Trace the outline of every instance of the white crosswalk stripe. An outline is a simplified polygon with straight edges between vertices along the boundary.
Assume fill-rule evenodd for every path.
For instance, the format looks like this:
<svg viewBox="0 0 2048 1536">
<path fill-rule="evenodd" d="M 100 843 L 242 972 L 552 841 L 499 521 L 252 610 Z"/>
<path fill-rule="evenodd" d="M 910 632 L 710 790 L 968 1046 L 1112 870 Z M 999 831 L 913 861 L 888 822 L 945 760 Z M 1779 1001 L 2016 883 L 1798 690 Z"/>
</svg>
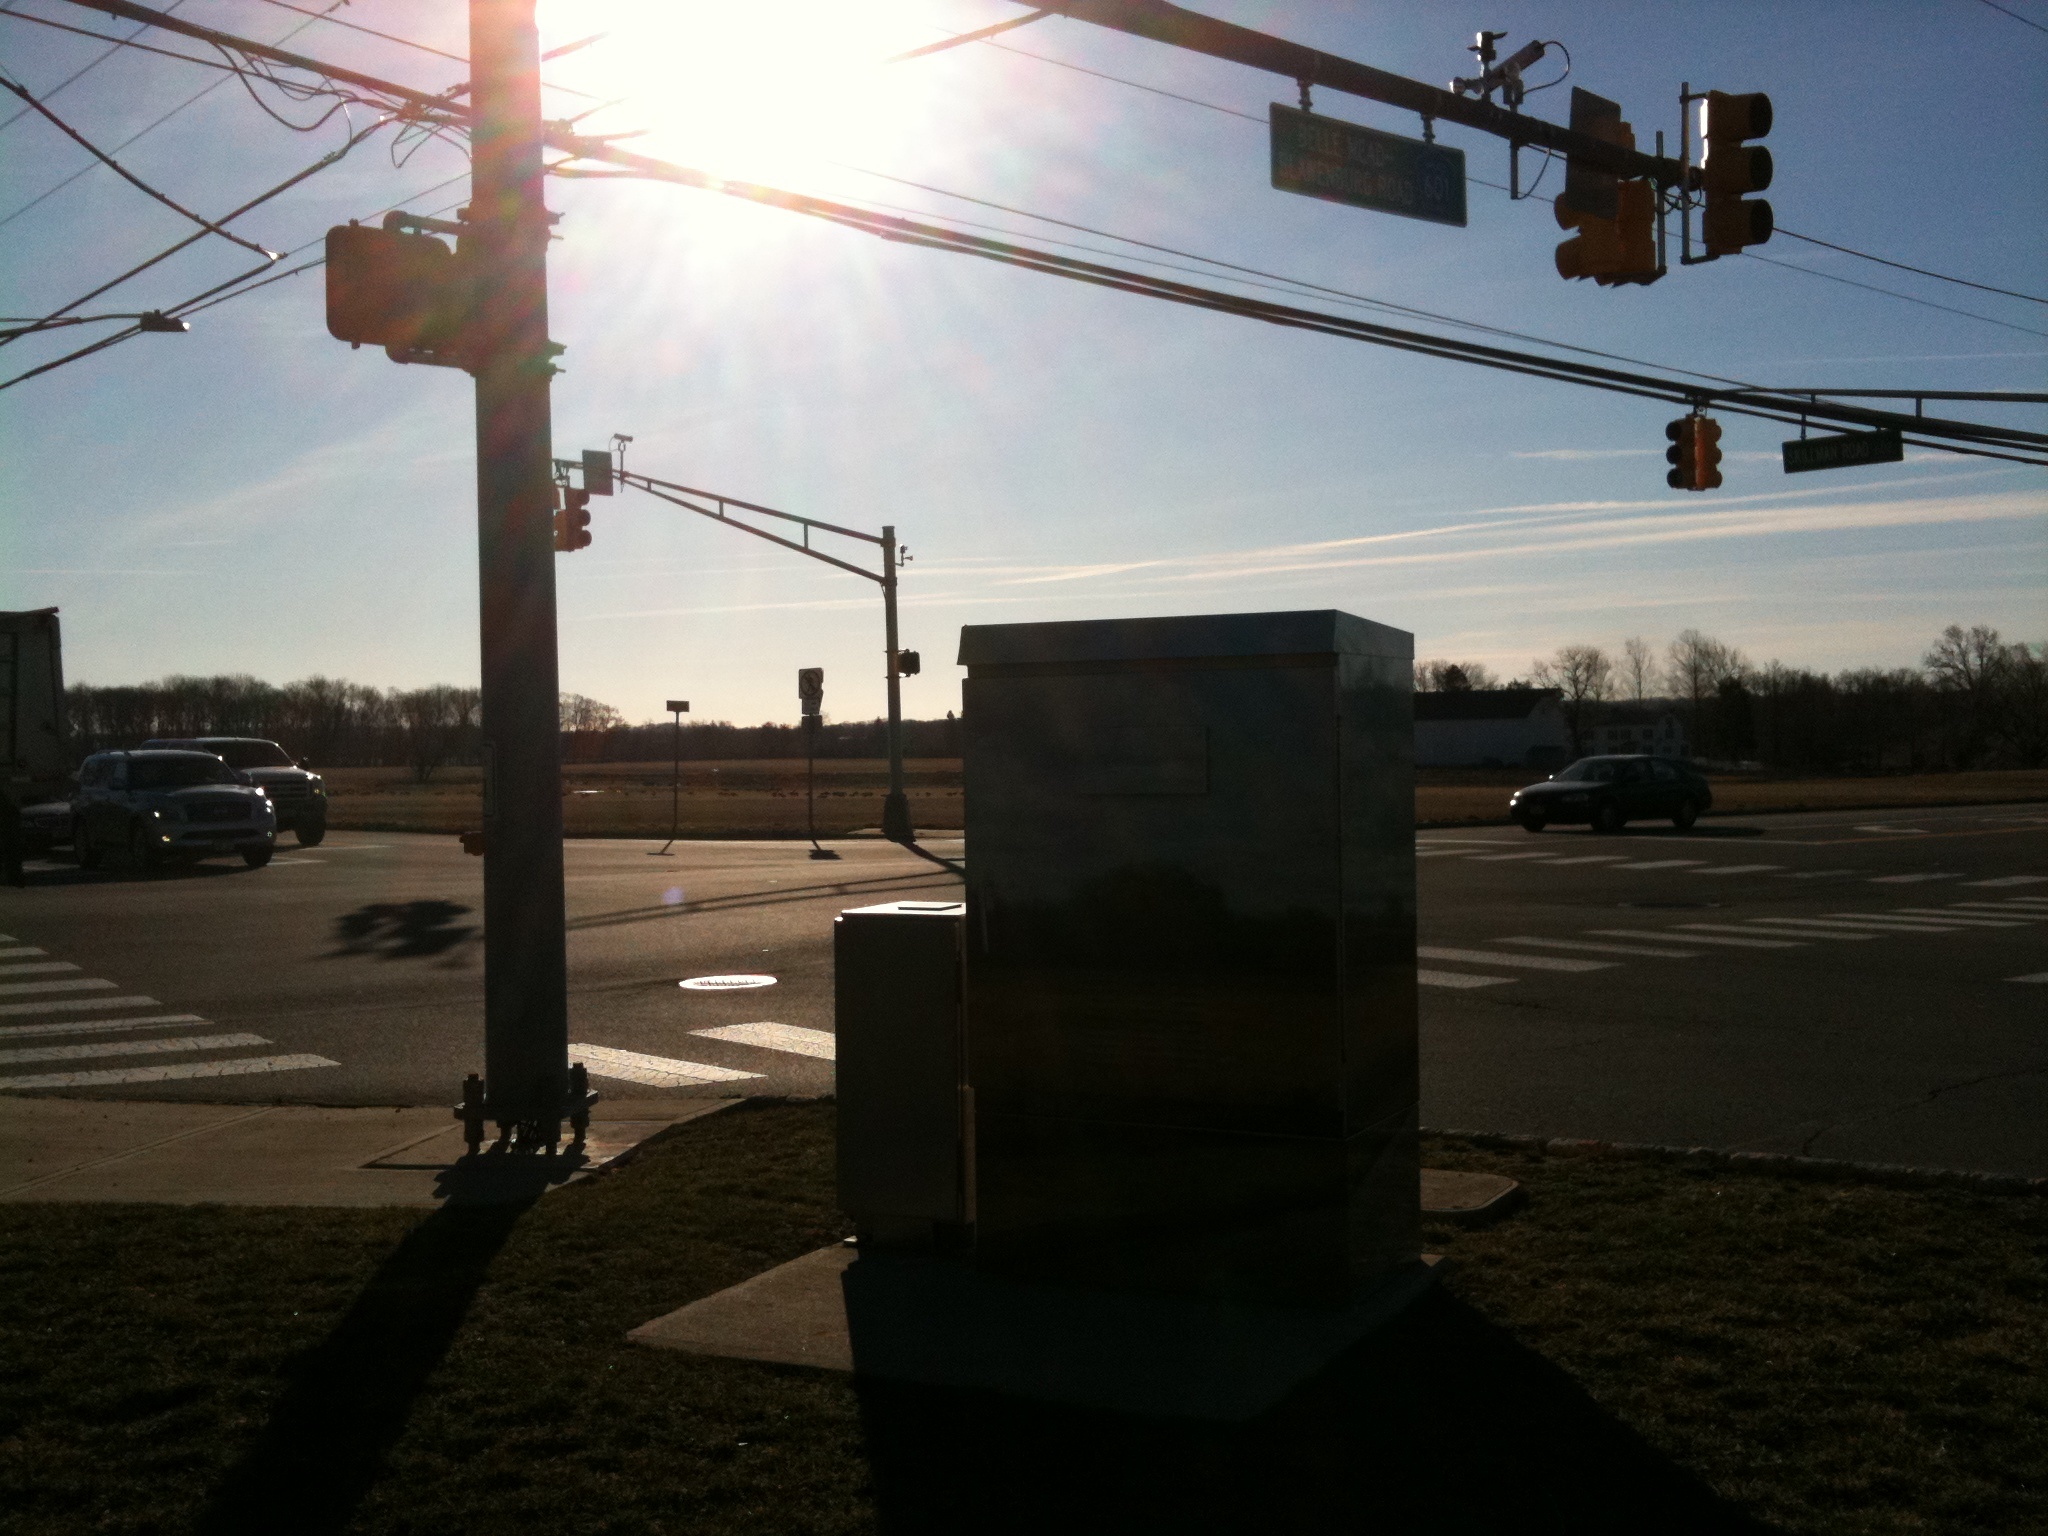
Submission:
<svg viewBox="0 0 2048 1536">
<path fill-rule="evenodd" d="M 1706 861 L 1682 859 L 1666 859 L 1647 861 L 1622 863 L 1614 867 L 1623 870 L 1650 870 L 1699 866 Z"/>
<path fill-rule="evenodd" d="M 2008 978 L 2010 982 L 2034 984 L 2048 983 L 2048 972 L 2030 974 Z"/>
<path fill-rule="evenodd" d="M 88 978 L 33 982 L 0 982 L 0 995 L 13 996 L 94 990 L 115 990 L 115 983 L 102 979 Z"/>
<path fill-rule="evenodd" d="M 0 1078 L 0 1090 L 96 1087 L 122 1084 L 184 1080 L 335 1067 L 340 1063 L 314 1054 L 292 1054 L 288 1055 L 178 1063 L 165 1063 L 151 1066 L 74 1071 Z"/>
<path fill-rule="evenodd" d="M 17 960 L 46 955 L 48 951 L 34 946 L 21 946 L 17 947 L 0 948 L 0 960 Z"/>
<path fill-rule="evenodd" d="M 1471 989 L 1514 982 L 1517 978 L 1511 977 L 1475 975 L 1427 969 L 1417 969 L 1416 976 L 1418 985 L 1454 989 Z"/>
<path fill-rule="evenodd" d="M 1538 851 L 1536 852 L 1523 852 L 1475 855 L 1471 856 L 1472 862 L 1498 862 L 1547 859 L 1552 856 L 1546 852 Z"/>
<path fill-rule="evenodd" d="M 0 1026 L 0 1040 L 44 1036 L 123 1032 L 133 1030 L 160 1028 L 211 1022 L 195 1014 L 168 1014 L 155 1016 L 112 1019 L 47 1021 L 35 1024 Z"/>
<path fill-rule="evenodd" d="M 1804 947 L 1804 940 L 1753 938 L 1696 934 L 1687 934 L 1682 942 L 1730 947 L 1768 949 L 1784 949 Z M 1654 941 L 1670 939 L 1670 931 L 1604 928 L 1584 931 L 1592 934 Z"/>
<path fill-rule="evenodd" d="M 1856 930 L 1773 919 L 1771 929 L 1766 931 L 1845 941 L 1869 941 L 1878 935 Z M 1688 934 L 1694 932 L 1732 934 L 1755 936 L 1760 929 L 1729 924 L 1688 923 L 1677 925 Z"/>
<path fill-rule="evenodd" d="M 1838 877 L 1856 874 L 1859 871 L 1852 869 L 1828 869 L 1813 871 L 1793 871 L 1780 874 L 1773 877 L 1780 879 L 1800 880 Z"/>
<path fill-rule="evenodd" d="M 1960 931 L 1959 925 L 1941 924 L 1914 924 L 1832 916 L 1806 919 L 1795 919 L 1772 917 L 1751 919 L 1754 924 L 1774 927 L 1795 923 L 1804 928 L 1821 928 L 1870 933 L 1931 933 Z"/>
<path fill-rule="evenodd" d="M 1940 921 L 1943 925 L 1987 929 L 2009 929 L 2026 927 L 2026 923 L 2008 916 L 1994 917 L 1978 914 L 1963 914 L 1937 909 L 1896 908 L 1890 910 L 1889 916 L 1918 917 Z"/>
<path fill-rule="evenodd" d="M 271 1044 L 269 1040 L 252 1033 L 238 1032 L 220 1035 L 18 1048 L 0 1049 L 0 1065 L 109 1057 L 122 1055 L 181 1054 L 210 1050 L 237 1049 Z"/>
<path fill-rule="evenodd" d="M 1955 879 L 1961 878 L 1961 872 L 1919 872 L 1875 877 L 1871 878 L 1870 883 L 1899 884 Z"/>
<path fill-rule="evenodd" d="M 772 1022 L 756 1022 L 691 1031 L 697 1036 L 830 1061 L 836 1059 L 836 1036 L 831 1032 Z"/>
<path fill-rule="evenodd" d="M 1964 884 L 1974 887 L 1987 888 L 2012 887 L 2026 885 L 2048 883 L 2048 876 L 2038 875 L 2017 875 L 1982 880 L 1968 881 Z"/>
<path fill-rule="evenodd" d="M 592 1075 L 635 1082 L 650 1086 L 681 1087 L 759 1078 L 762 1074 L 588 1044 L 571 1044 L 568 1049 L 571 1062 L 582 1062 Z"/>
<path fill-rule="evenodd" d="M 1698 951 L 1642 946 L 1560 940 L 1529 936 L 1509 936 L 1493 939 L 1488 942 L 1529 945 L 1565 950 L 1642 957 L 1683 959 L 1698 958 Z"/>
<path fill-rule="evenodd" d="M 1958 931 L 1967 927 L 1967 923 L 1944 919 L 1937 921 L 1848 912 L 1823 914 L 1829 920 L 1848 922 L 1863 926 L 1894 931 Z"/>
<path fill-rule="evenodd" d="M 1550 859 L 1550 863 L 1557 866 L 1607 863 L 1610 864 L 1622 862 L 1624 857 L 1620 855 L 1588 855 Z"/>
<path fill-rule="evenodd" d="M 119 1008 L 162 1006 L 156 998 L 139 995 L 76 999 L 48 999 L 30 1002 L 0 1004 L 0 1017 L 11 1017 L 69 1011 L 103 1011 Z"/>
<path fill-rule="evenodd" d="M 1615 968 L 1615 962 L 1582 960 L 1484 950 L 1425 946 L 1418 946 L 1416 953 L 1420 959 L 1495 965 L 1562 972 L 1580 973 Z"/>
<path fill-rule="evenodd" d="M 78 972 L 82 967 L 70 962 L 45 960 L 25 963 L 0 964 L 0 976 L 16 976 L 70 972 Z"/>
<path fill-rule="evenodd" d="M 1777 870 L 1783 867 L 1775 864 L 1757 863 L 1717 866 L 1694 871 L 1695 874 L 1702 876 L 1723 876 L 1762 872 Z"/>
</svg>

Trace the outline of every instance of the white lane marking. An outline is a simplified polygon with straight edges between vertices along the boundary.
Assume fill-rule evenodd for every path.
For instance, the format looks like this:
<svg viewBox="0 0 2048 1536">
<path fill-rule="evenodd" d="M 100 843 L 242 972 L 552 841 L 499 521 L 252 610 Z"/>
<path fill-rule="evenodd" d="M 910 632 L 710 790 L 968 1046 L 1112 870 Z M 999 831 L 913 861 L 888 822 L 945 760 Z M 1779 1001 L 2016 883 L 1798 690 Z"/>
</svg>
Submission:
<svg viewBox="0 0 2048 1536">
<path fill-rule="evenodd" d="M 288 1055 L 163 1064 L 155 1066 L 75 1071 L 0 1078 L 0 1091 L 53 1088 L 70 1088 L 243 1075 L 340 1066 L 338 1062 L 313 1054 Z"/>
<path fill-rule="evenodd" d="M 1615 968 L 1616 962 L 1578 960 L 1482 950 L 1428 946 L 1417 946 L 1417 958 L 1444 961 L 1503 965 L 1522 968 L 1575 973 Z"/>
<path fill-rule="evenodd" d="M 568 1049 L 570 1062 L 583 1062 L 591 1074 L 656 1086 L 686 1086 L 758 1078 L 760 1074 L 588 1044 L 571 1044 Z"/>
<path fill-rule="evenodd" d="M 1417 969 L 1416 976 L 1418 985 L 1457 989 L 1469 989 L 1509 983 L 1517 979 L 1513 977 L 1488 976 L 1438 971 L 1431 969 Z"/>
<path fill-rule="evenodd" d="M 1535 851 L 1498 854 L 1483 854 L 1470 856 L 1470 862 L 1500 862 L 1548 858 L 1552 856 L 1546 851 Z"/>
<path fill-rule="evenodd" d="M 1804 941 L 1773 940 L 1758 938 L 1753 939 L 1687 934 L 1682 942 L 1695 944 L 1766 949 L 1804 947 Z M 1597 935 L 1649 940 L 1670 940 L 1671 930 L 1596 929 L 1585 931 Z"/>
<path fill-rule="evenodd" d="M 1621 862 L 1625 856 L 1615 855 L 1595 855 L 1552 859 L 1550 862 L 1556 865 L 1571 865 Z"/>
<path fill-rule="evenodd" d="M 1702 876 L 1722 876 L 1778 870 L 1783 866 L 1759 863 L 1711 867 L 1694 872 Z"/>
<path fill-rule="evenodd" d="M 114 990 L 116 985 L 111 981 L 96 979 L 31 982 L 10 982 L 0 983 L 0 995 L 20 995 L 97 990 Z"/>
<path fill-rule="evenodd" d="M 1774 878 L 1801 880 L 1838 877 L 1855 874 L 1859 871 L 1852 869 L 1831 869 L 1829 870 L 1789 872 L 1774 876 Z"/>
<path fill-rule="evenodd" d="M 1871 877 L 1869 883 L 1917 883 L 1931 881 L 1956 879 L 1960 878 L 1962 872 L 1923 872 L 1877 877 Z"/>
<path fill-rule="evenodd" d="M 69 1034 L 110 1033 L 149 1028 L 159 1028 L 211 1022 L 200 1015 L 189 1014 L 168 1014 L 163 1015 L 109 1019 L 50 1021 L 41 1023 L 0 1027 L 0 1039 Z"/>
<path fill-rule="evenodd" d="M 0 1016 L 16 1016 L 67 1011 L 100 1010 L 134 1007 L 157 1007 L 162 1005 L 156 998 L 140 995 L 82 999 L 50 1000 L 22 1003 L 0 1004 Z"/>
<path fill-rule="evenodd" d="M 2011 876 L 1964 882 L 1969 886 L 1983 888 L 2011 887 L 2025 885 L 2048 883 L 2048 876 L 2032 875 Z"/>
<path fill-rule="evenodd" d="M 1578 942 L 1526 936 L 1511 936 L 1490 940 L 1491 943 L 1509 943 L 1567 950 L 1662 958 L 1698 958 L 1698 951 L 1628 945 Z"/>
<path fill-rule="evenodd" d="M 41 948 L 32 946 L 0 949 L 0 960 L 13 960 L 46 955 L 47 951 Z"/>
<path fill-rule="evenodd" d="M 2009 982 L 2036 984 L 2048 983 L 2048 972 L 2043 972 L 2007 978 Z"/>
<path fill-rule="evenodd" d="M 691 1031 L 697 1036 L 758 1047 L 830 1061 L 836 1059 L 836 1036 L 831 1032 L 765 1021 Z"/>
<path fill-rule="evenodd" d="M 1678 859 L 1668 859 L 1637 862 L 1628 862 L 1617 865 L 1616 869 L 1643 870 L 1698 866 L 1707 862 L 1700 860 Z"/>
<path fill-rule="evenodd" d="M 80 971 L 81 967 L 74 963 L 59 961 L 42 961 L 28 963 L 0 964 L 0 976 L 12 976 Z"/>
<path fill-rule="evenodd" d="M 1771 925 L 1769 931 L 1781 931 L 1786 934 L 1849 941 L 1868 941 L 1878 935 L 1836 925 L 1811 924 L 1791 920 L 1769 919 L 1756 921 L 1760 924 L 1767 922 Z M 1758 928 L 1719 924 L 1692 923 L 1679 925 L 1683 930 L 1704 932 L 1756 936 Z"/>
<path fill-rule="evenodd" d="M 0 1064 L 82 1059 L 128 1055 L 177 1054 L 208 1050 L 248 1048 L 272 1043 L 265 1038 L 245 1031 L 223 1035 L 178 1037 L 144 1041 L 123 1041 L 7 1049 L 0 1049 Z"/>
</svg>

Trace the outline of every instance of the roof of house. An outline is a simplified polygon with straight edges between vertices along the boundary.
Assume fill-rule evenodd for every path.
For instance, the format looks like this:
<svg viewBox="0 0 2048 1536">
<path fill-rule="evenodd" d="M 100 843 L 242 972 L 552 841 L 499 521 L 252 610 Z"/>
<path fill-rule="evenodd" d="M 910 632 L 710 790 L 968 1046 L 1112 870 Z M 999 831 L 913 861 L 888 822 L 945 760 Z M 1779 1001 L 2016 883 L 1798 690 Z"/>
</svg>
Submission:
<svg viewBox="0 0 2048 1536">
<path fill-rule="evenodd" d="M 1414 717 L 1418 722 L 1443 721 L 1518 720 L 1527 718 L 1545 703 L 1555 703 L 1562 695 L 1558 689 L 1519 688 L 1512 689 L 1417 692 L 1414 696 Z"/>
</svg>

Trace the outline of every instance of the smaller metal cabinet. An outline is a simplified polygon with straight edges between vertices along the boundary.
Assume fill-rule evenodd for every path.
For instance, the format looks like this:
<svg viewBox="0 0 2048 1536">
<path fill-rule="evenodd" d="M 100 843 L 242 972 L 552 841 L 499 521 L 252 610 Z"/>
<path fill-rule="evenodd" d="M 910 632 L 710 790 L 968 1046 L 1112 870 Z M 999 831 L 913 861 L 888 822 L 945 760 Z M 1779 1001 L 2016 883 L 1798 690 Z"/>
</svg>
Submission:
<svg viewBox="0 0 2048 1536">
<path fill-rule="evenodd" d="M 904 901 L 843 911 L 834 925 L 838 1197 L 865 1245 L 955 1247 L 966 1240 L 973 1214 L 970 1095 L 966 1083 L 961 997 L 963 903 Z"/>
</svg>

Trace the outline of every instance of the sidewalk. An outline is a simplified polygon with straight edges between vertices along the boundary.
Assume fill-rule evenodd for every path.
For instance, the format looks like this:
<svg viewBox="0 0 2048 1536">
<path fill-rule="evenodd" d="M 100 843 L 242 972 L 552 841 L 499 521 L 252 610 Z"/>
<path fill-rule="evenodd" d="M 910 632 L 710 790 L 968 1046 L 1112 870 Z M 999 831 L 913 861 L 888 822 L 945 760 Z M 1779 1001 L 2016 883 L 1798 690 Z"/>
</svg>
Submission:
<svg viewBox="0 0 2048 1536">
<path fill-rule="evenodd" d="M 719 1109 L 731 1099 L 609 1099 L 596 1105 L 583 1153 L 543 1157 L 486 1156 L 463 1164 L 462 1128 L 447 1108 L 328 1108 L 8 1097 L 0 1111 L 0 1202 L 120 1202 L 337 1207 L 420 1207 L 523 1199 L 589 1175 L 664 1129 Z"/>
</svg>

